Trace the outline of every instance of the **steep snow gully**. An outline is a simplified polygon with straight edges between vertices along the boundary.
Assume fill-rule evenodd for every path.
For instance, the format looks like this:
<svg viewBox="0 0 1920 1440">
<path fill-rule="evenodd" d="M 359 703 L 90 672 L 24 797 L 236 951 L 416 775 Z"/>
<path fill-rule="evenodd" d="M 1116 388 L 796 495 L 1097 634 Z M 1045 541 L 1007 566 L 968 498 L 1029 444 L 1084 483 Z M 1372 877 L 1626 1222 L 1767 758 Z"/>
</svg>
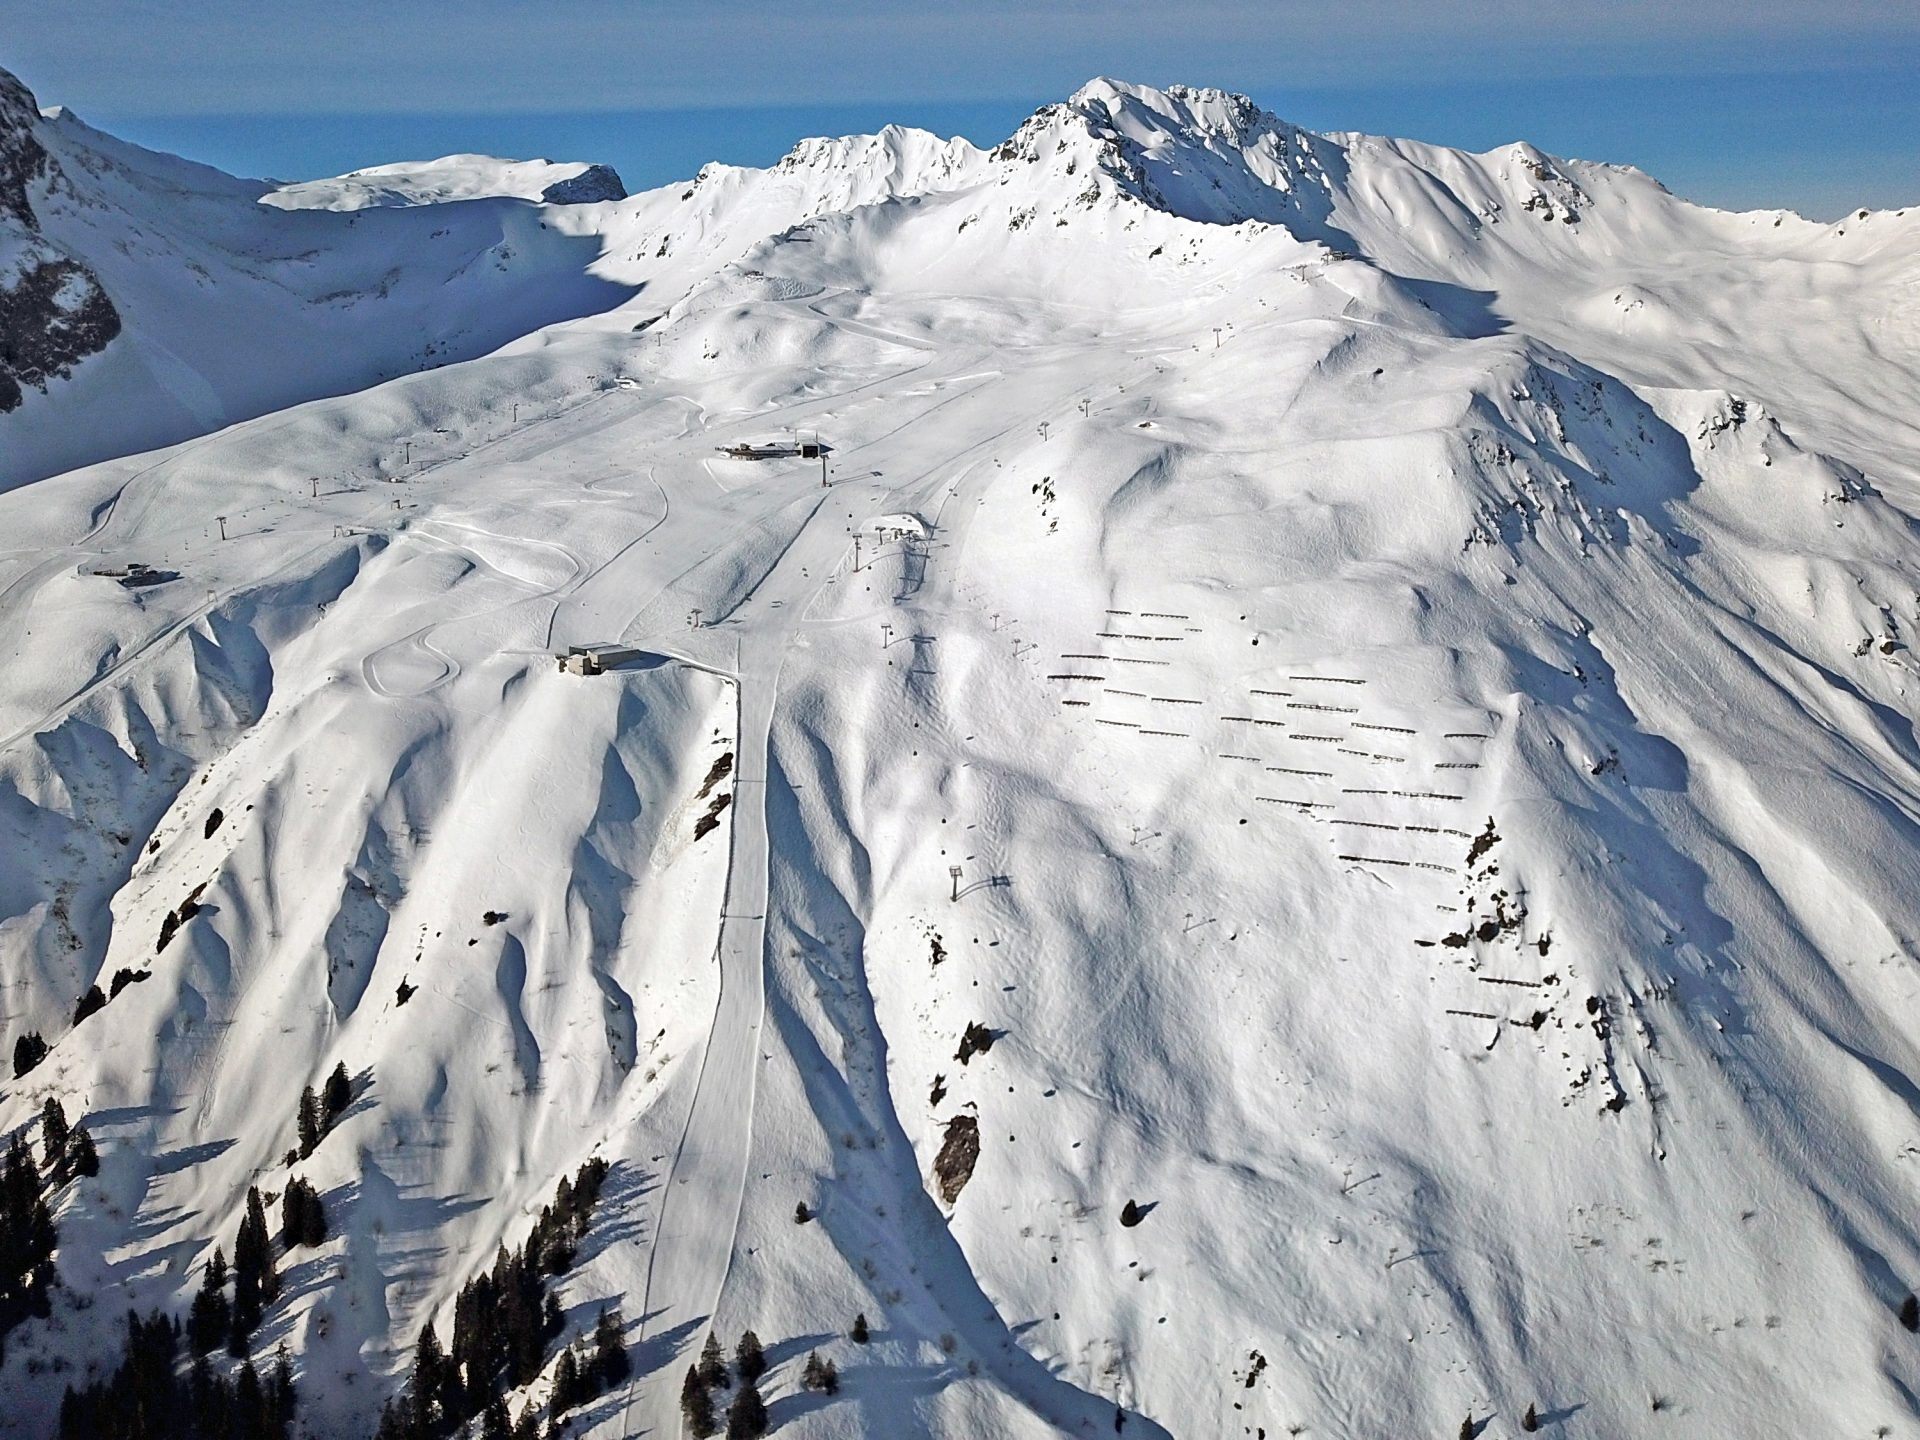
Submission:
<svg viewBox="0 0 1920 1440">
<path fill-rule="evenodd" d="M 0 431 L 0 1045 L 23 1060 L 0 1091 L 0 1135 L 44 1149 L 48 1100 L 97 1143 L 99 1174 L 46 1180 L 59 1285 L 3 1338 L 0 1436 L 55 1436 L 64 1392 L 112 1373 L 130 1309 L 183 1318 L 257 1188 L 270 1211 L 312 1186 L 326 1235 L 274 1246 L 283 1283 L 245 1343 L 258 1365 L 285 1348 L 307 1435 L 363 1437 L 412 1392 L 415 1345 L 473 1322 L 465 1287 L 538 1232 L 563 1178 L 604 1163 L 600 1196 L 548 1284 L 559 1329 L 500 1391 L 511 1416 L 594 1440 L 679 1436 L 681 1381 L 708 1338 L 761 1337 L 771 1429 L 794 1440 L 1510 1435 L 1606 1440 L 1920 1435 L 1914 1000 L 1920 997 L 1920 419 L 1920 213 L 1724 214 L 1687 204 L 1640 173 L 1510 146 L 1483 154 L 1293 127 L 1233 94 L 1095 81 L 989 150 L 905 130 L 804 142 L 766 171 L 724 166 L 631 198 L 586 165 L 454 156 L 277 188 L 125 145 L 0 83 L 0 279 L 72 263 L 121 320 L 79 346 L 49 310 Z M 555 1389 L 604 1316 L 631 1354 L 630 1376 L 589 1396 Z M 301 1155 L 299 1096 L 341 1067 L 352 1101 Z M 566 673 L 555 653 L 603 643 L 632 653 L 599 674 Z M 839 1368 L 833 1394 L 804 1383 L 810 1354 Z"/>
</svg>

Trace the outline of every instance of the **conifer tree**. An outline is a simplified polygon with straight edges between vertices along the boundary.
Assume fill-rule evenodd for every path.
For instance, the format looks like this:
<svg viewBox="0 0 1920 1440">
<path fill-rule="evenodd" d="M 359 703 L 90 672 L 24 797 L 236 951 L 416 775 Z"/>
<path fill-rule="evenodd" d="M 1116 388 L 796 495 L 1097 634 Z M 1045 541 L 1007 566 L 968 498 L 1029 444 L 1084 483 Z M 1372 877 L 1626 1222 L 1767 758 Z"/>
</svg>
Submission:
<svg viewBox="0 0 1920 1440">
<path fill-rule="evenodd" d="M 726 1389 L 731 1382 L 724 1355 L 716 1335 L 711 1332 L 702 1351 L 698 1366 L 701 1382 L 711 1389 Z"/>
<path fill-rule="evenodd" d="M 247 1338 L 258 1325 L 265 1304 L 277 1294 L 279 1284 L 263 1202 L 257 1187 L 249 1187 L 245 1215 L 239 1228 L 233 1264 L 235 1292 L 229 1350 L 237 1358 L 245 1354 Z"/>
<path fill-rule="evenodd" d="M 766 1373 L 767 1365 L 762 1345 L 756 1334 L 750 1329 L 743 1332 L 736 1349 L 735 1361 L 738 1372 L 742 1380 L 750 1383 L 756 1381 Z"/>
<path fill-rule="evenodd" d="M 488 1402 L 482 1412 L 480 1440 L 513 1440 L 508 1411 L 504 1399 L 495 1394 Z"/>
<path fill-rule="evenodd" d="M 743 1382 L 728 1411 L 726 1434 L 728 1440 L 758 1440 L 767 1433 L 768 1417 L 764 1402 L 755 1384 L 751 1380 Z"/>
<path fill-rule="evenodd" d="M 621 1316 L 617 1310 L 608 1309 L 601 1312 L 596 1326 L 595 1339 L 595 1365 L 603 1384 L 609 1387 L 621 1384 L 629 1377 L 631 1369 L 630 1361 L 622 1336 Z"/>
<path fill-rule="evenodd" d="M 296 1408 L 297 1399 L 290 1361 L 283 1344 L 277 1351 L 274 1366 L 266 1382 L 266 1402 L 269 1432 L 276 1436 L 286 1436 L 290 1431 Z"/>
<path fill-rule="evenodd" d="M 344 1062 L 340 1062 L 329 1076 L 324 1088 L 325 1123 L 329 1126 L 347 1109 L 352 1097 L 351 1082 Z"/>
<path fill-rule="evenodd" d="M 250 1358 L 242 1362 L 235 1381 L 233 1406 L 239 1435 L 250 1437 L 262 1436 L 264 1432 L 259 1428 L 259 1421 L 265 1409 L 265 1397 L 257 1370 Z"/>
<path fill-rule="evenodd" d="M 868 1343 L 870 1337 L 867 1319 L 863 1313 L 859 1313 L 856 1318 L 850 1332 L 850 1338 L 856 1343 L 864 1345 Z"/>
<path fill-rule="evenodd" d="M 53 1172 L 55 1183 L 64 1180 L 68 1163 L 67 1150 L 70 1137 L 69 1125 L 63 1108 L 57 1098 L 49 1096 L 42 1107 L 42 1133 L 44 1165 Z"/>
<path fill-rule="evenodd" d="M 1899 1313 L 1900 1323 L 1911 1332 L 1920 1332 L 1920 1299 L 1910 1292 L 1903 1302 Z"/>
<path fill-rule="evenodd" d="M 1463 1421 L 1459 1433 L 1459 1440 L 1475 1440 L 1476 1428 L 1472 1417 L 1470 1413 Z"/>
<path fill-rule="evenodd" d="M 83 1124 L 73 1132 L 69 1146 L 70 1164 L 73 1175 L 84 1178 L 96 1177 L 99 1172 L 99 1160 L 94 1143 L 88 1130 Z"/>
<path fill-rule="evenodd" d="M 580 1378 L 578 1364 L 571 1348 L 562 1351 L 556 1365 L 550 1404 L 552 1413 L 561 1413 L 574 1407 L 580 1399 Z"/>
<path fill-rule="evenodd" d="M 1540 1423 L 1536 1407 L 1531 1403 L 1522 1417 L 1521 1428 L 1524 1432 L 1531 1433 L 1538 1431 Z"/>
<path fill-rule="evenodd" d="M 1120 1216 L 1120 1224 L 1124 1227 L 1131 1228 L 1138 1225 L 1142 1218 L 1142 1213 L 1137 1205 L 1132 1199 L 1128 1199 L 1123 1206 Z"/>
<path fill-rule="evenodd" d="M 188 1346 L 196 1356 L 203 1356 L 214 1348 L 228 1332 L 231 1321 L 230 1307 L 225 1292 L 227 1265 L 222 1251 L 217 1246 L 203 1273 L 203 1283 L 190 1308 L 187 1327 Z"/>
<path fill-rule="evenodd" d="M 431 1436 L 438 1433 L 437 1422 L 446 1379 L 446 1362 L 433 1324 L 430 1320 L 417 1338 L 413 1370 L 409 1380 L 408 1395 L 415 1435 Z"/>
<path fill-rule="evenodd" d="M 683 1383 L 681 1397 L 681 1411 L 688 1433 L 697 1440 L 706 1440 L 717 1432 L 717 1426 L 710 1389 L 703 1376 L 701 1365 L 689 1366 Z"/>
<path fill-rule="evenodd" d="M 98 985 L 91 985 L 77 1002 L 72 1024 L 77 1026 L 90 1016 L 107 1006 L 107 998 Z"/>
<path fill-rule="evenodd" d="M 298 1102 L 297 1119 L 298 1146 L 300 1158 L 304 1159 L 311 1155 L 323 1136 L 319 1100 L 310 1086 L 303 1088 Z"/>
</svg>

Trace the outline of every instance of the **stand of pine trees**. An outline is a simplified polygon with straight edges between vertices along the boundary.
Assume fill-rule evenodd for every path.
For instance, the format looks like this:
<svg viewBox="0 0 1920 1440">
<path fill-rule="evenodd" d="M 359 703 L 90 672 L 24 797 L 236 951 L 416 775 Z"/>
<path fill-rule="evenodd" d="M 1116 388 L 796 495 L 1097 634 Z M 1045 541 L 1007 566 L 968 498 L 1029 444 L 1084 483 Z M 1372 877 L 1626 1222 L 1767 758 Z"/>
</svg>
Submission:
<svg viewBox="0 0 1920 1440">
<path fill-rule="evenodd" d="M 289 1163 L 309 1157 L 349 1107 L 352 1099 L 352 1086 L 345 1064 L 341 1061 L 329 1076 L 320 1095 L 309 1086 L 303 1088 L 296 1111 L 297 1148 L 289 1154 Z"/>
<path fill-rule="evenodd" d="M 607 1162 L 595 1157 L 558 1185 L 553 1203 L 543 1208 L 524 1247 L 511 1252 L 501 1247 L 491 1271 L 470 1281 L 456 1298 L 451 1346 L 444 1350 L 431 1323 L 420 1335 L 407 1392 L 383 1410 L 379 1440 L 443 1440 L 477 1417 L 484 1421 L 494 1401 L 534 1380 L 543 1370 L 548 1345 L 561 1334 L 563 1322 L 557 1299 L 547 1289 L 549 1279 L 570 1270 L 608 1171 Z M 563 1351 L 556 1372 L 553 1413 L 557 1413 L 626 1378 L 629 1368 L 616 1317 L 603 1316 L 592 1352 Z"/>
<path fill-rule="evenodd" d="M 316 1246 L 324 1242 L 326 1235 L 326 1224 L 323 1204 L 313 1186 L 300 1177 L 290 1179 L 282 1198 L 282 1239 L 288 1251 L 301 1246 Z"/>
<path fill-rule="evenodd" d="M 17 1133 L 8 1146 L 4 1164 L 0 1166 L 0 1354 L 3 1350 L 5 1337 L 14 1327 L 30 1317 L 44 1317 L 50 1313 L 49 1290 L 55 1279 L 53 1257 L 57 1242 L 57 1233 L 48 1203 L 42 1193 L 42 1179 L 26 1140 Z"/>
<path fill-rule="evenodd" d="M 584 1341 L 562 1352 L 556 1367 L 550 1402 L 550 1415 L 557 1416 L 597 1398 L 608 1389 L 625 1381 L 631 1373 L 631 1365 L 621 1335 L 621 1322 L 617 1311 L 603 1310 L 600 1315 L 591 1349 Z"/>
<path fill-rule="evenodd" d="M 249 1187 L 245 1213 L 236 1238 L 233 1268 L 235 1290 L 228 1350 L 237 1359 L 247 1354 L 248 1339 L 261 1320 L 264 1309 L 279 1293 L 279 1280 L 263 1201 L 257 1188 Z"/>
<path fill-rule="evenodd" d="M 810 1351 L 803 1370 L 802 1383 L 808 1389 L 831 1395 L 837 1393 L 839 1384 L 837 1368 L 832 1360 L 822 1360 L 816 1351 Z"/>
<path fill-rule="evenodd" d="M 768 1369 L 763 1348 L 753 1330 L 744 1331 L 737 1346 L 735 1364 L 741 1383 L 726 1411 L 725 1434 L 728 1440 L 757 1440 L 768 1433 L 769 1417 L 756 1382 Z M 720 1429 L 716 1414 L 714 1391 L 727 1389 L 733 1383 L 717 1338 L 710 1333 L 699 1361 L 686 1372 L 680 1402 L 687 1433 L 699 1440 L 718 1434 Z M 806 1379 L 809 1386 L 830 1392 L 838 1387 L 837 1372 L 813 1355 L 809 1360 Z"/>
<path fill-rule="evenodd" d="M 264 1378 L 249 1359 L 230 1378 L 216 1370 L 203 1353 L 194 1359 L 184 1379 L 178 1372 L 179 1326 L 156 1312 L 144 1321 L 130 1310 L 125 1353 L 113 1375 L 79 1390 L 69 1386 L 60 1405 L 59 1440 L 205 1440 L 209 1437 L 233 1437 L 238 1440 L 283 1440 L 290 1435 L 296 1401 L 291 1371 L 283 1352 Z"/>
<path fill-rule="evenodd" d="M 31 1032 L 20 1035 L 16 1040 L 13 1056 L 13 1073 L 16 1079 L 23 1077 L 40 1064 L 48 1052 L 49 1047 L 38 1032 Z"/>
</svg>

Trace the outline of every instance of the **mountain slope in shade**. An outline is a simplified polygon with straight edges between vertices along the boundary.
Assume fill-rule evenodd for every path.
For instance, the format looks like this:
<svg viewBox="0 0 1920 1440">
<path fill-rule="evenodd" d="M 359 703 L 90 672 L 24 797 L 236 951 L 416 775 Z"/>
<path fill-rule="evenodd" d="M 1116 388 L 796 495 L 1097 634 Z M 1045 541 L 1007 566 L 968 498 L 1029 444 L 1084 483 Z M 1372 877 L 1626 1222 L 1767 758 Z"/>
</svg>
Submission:
<svg viewBox="0 0 1920 1440">
<path fill-rule="evenodd" d="M 798 1437 L 1441 1435 L 1516 1433 L 1530 1405 L 1549 1434 L 1602 1437 L 1900 1434 L 1919 1425 L 1902 1304 L 1920 1280 L 1913 1226 L 1916 700 L 1919 326 L 1912 213 L 1825 224 L 1695 208 L 1636 172 L 1509 147 L 1483 154 L 1296 129 L 1236 95 L 1098 80 L 989 151 L 908 131 L 801 143 L 784 161 L 594 205 L 499 199 L 282 214 L 245 183 L 42 118 L 33 132 L 83 191 L 33 209 L 125 311 L 126 332 L 0 426 L 93 420 L 167 335 L 243 338 L 231 317 L 315 270 L 354 282 L 332 364 L 371 363 L 442 238 L 508 233 L 537 260 L 460 299 L 476 306 L 586 277 L 605 290 L 558 323 L 502 318 L 491 348 L 331 395 L 249 353 L 299 400 L 177 445 L 64 469 L 0 494 L 0 838 L 0 1042 L 38 1031 L 51 1053 L 0 1097 L 0 1124 L 32 1136 L 48 1096 L 98 1137 L 102 1174 L 54 1191 L 63 1290 L 6 1344 L 4 1434 L 50 1434 L 65 1382 L 102 1374 L 130 1305 L 184 1314 L 215 1245 L 231 1250 L 248 1188 L 316 1187 L 330 1236 L 280 1257 L 285 1283 L 251 1344 L 292 1355 L 310 1434 L 366 1435 L 429 1322 L 448 1341 L 462 1291 L 590 1156 L 611 1168 L 578 1254 L 553 1285 L 568 1340 L 619 1308 L 634 1375 L 573 1410 L 574 1435 L 677 1434 L 681 1379 L 708 1334 L 759 1333 L 776 1433 Z M 309 1158 L 288 1161 L 299 1093 L 344 1064 L 355 1100 Z M 510 1406 L 548 1419 L 560 1360 L 553 1344 Z M 162 307 L 180 253 L 234 284 Z M 603 642 L 628 651 L 599 676 L 562 673 L 554 653 Z M 142 975 L 75 1025 L 76 1001 L 123 970 Z M 833 1397 L 800 1383 L 811 1351 L 840 1367 Z M 247 247 L 299 233 L 314 252 L 269 263 Z M 725 455 L 818 436 L 827 457 Z M 106 242 L 134 214 L 151 252 Z"/>
</svg>

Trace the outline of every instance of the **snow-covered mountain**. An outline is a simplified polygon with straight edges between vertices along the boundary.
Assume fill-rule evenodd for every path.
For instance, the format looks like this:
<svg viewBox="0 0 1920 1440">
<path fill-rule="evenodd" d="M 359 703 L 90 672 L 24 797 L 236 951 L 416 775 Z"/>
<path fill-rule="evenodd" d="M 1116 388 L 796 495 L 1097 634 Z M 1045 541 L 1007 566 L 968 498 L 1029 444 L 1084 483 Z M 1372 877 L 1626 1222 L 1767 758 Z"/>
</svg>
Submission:
<svg viewBox="0 0 1920 1440">
<path fill-rule="evenodd" d="M 277 188 L 134 149 L 0 87 L 7 294 L 62 296 L 0 313 L 22 401 L 1 417 L 0 981 L 7 1047 L 30 1035 L 0 1121 L 42 1151 L 47 1100 L 92 1137 L 98 1175 L 47 1180 L 59 1282 L 5 1337 L 0 1434 L 51 1434 L 63 1399 L 118 1363 L 128 1307 L 185 1317 L 261 1192 L 281 1282 L 240 1342 L 263 1366 L 284 1347 L 307 1434 L 362 1436 L 409 1380 L 427 1326 L 466 1366 L 434 1390 L 420 1433 L 445 1433 L 489 1396 L 583 1436 L 679 1435 L 683 1378 L 710 1333 L 765 1341 L 771 1425 L 792 1437 L 1371 1436 L 1542 1433 L 1597 1437 L 1920 1434 L 1914 1136 L 1920 582 L 1920 219 L 1863 211 L 1835 224 L 1697 208 L 1638 172 L 1510 147 L 1484 154 L 1292 127 L 1238 95 L 1096 81 L 988 151 L 910 131 L 804 142 L 766 171 L 723 166 L 631 198 L 549 204 L 542 171 L 402 166 L 402 183 Z M 501 1250 L 532 1245 L 554 1313 L 498 1367 L 470 1358 Z M 578 1341 L 616 1311 L 632 1371 L 584 1394 Z M 312 1186 L 326 1236 L 283 1247 L 277 1219 Z M 616 644 L 605 674 L 567 673 L 555 653 Z M 839 1367 L 833 1394 L 801 1382 L 813 1353 Z M 302 1127 L 301 1091 L 344 1087 Z"/>
<path fill-rule="evenodd" d="M 321 209 L 350 211 L 379 206 L 434 204 L 477 198 L 512 197 L 547 203 L 589 203 L 626 199 L 626 191 L 616 171 L 606 165 L 575 162 L 515 161 L 464 153 L 424 162 L 407 162 L 364 168 L 340 177 L 283 185 L 261 196 L 262 203 L 286 209 Z"/>
</svg>

